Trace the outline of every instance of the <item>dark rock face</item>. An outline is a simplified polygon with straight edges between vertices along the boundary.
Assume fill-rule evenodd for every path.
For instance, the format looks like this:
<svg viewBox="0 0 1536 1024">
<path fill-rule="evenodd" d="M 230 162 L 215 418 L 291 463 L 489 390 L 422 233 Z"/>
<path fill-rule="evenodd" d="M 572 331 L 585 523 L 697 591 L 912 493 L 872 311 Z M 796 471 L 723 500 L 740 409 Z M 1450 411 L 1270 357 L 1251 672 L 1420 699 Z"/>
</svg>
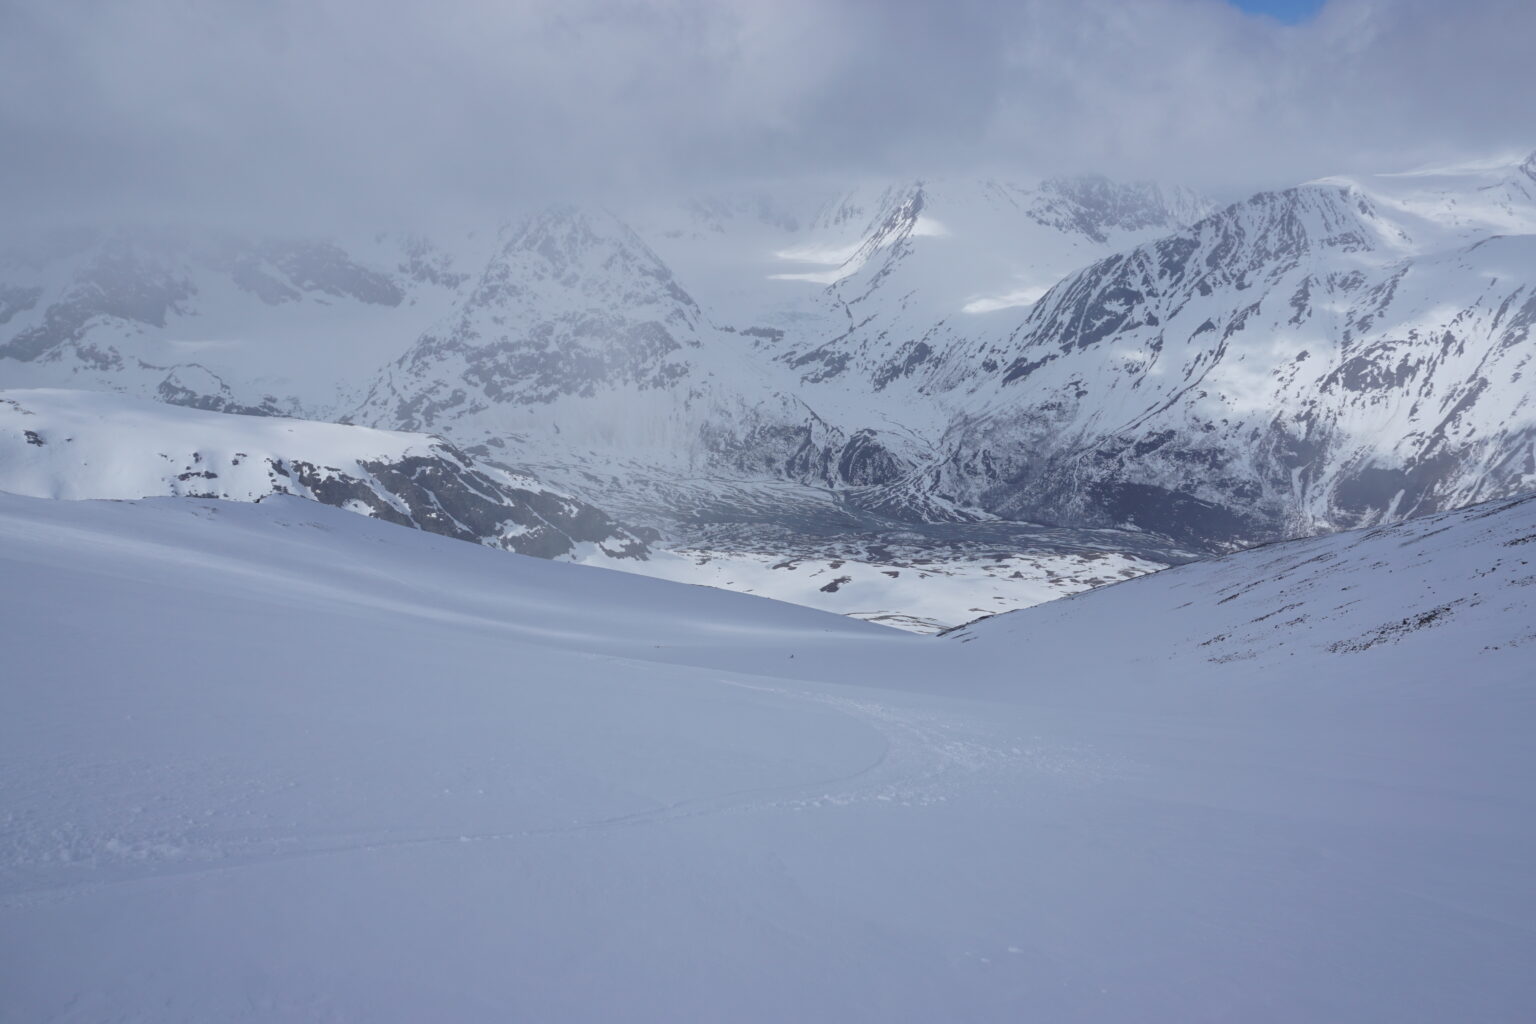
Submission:
<svg viewBox="0 0 1536 1024">
<path fill-rule="evenodd" d="M 0 347 L 0 355 L 24 361 L 36 360 L 70 343 L 84 340 L 88 325 L 97 317 L 108 317 L 163 327 L 167 316 L 195 293 L 189 281 L 165 266 L 142 248 L 122 238 L 105 243 L 59 300 L 46 309 L 42 322 L 14 335 Z M 5 320 L 23 309 L 31 309 L 38 298 L 34 294 L 26 304 L 11 307 Z M 104 364 L 117 360 L 115 353 L 101 352 L 98 357 Z"/>
<path fill-rule="evenodd" d="M 448 289 L 456 289 L 468 281 L 471 275 L 454 269 L 451 257 L 424 238 L 417 236 L 406 237 L 403 245 L 404 257 L 397 266 L 398 270 L 412 280 Z"/>
<path fill-rule="evenodd" d="M 818 487 L 841 489 L 863 489 L 888 487 L 901 484 L 917 467 L 909 458 L 887 446 L 879 430 L 865 428 L 847 434 L 811 413 L 800 424 L 759 423 L 742 432 L 722 429 L 705 429 L 702 439 L 717 459 L 734 470 L 754 475 L 771 475 Z"/>
<path fill-rule="evenodd" d="M 386 306 L 398 306 L 404 297 L 398 285 L 386 275 L 360 266 L 343 250 L 332 244 L 318 241 L 272 239 L 252 245 L 226 240 L 208 262 L 228 273 L 235 284 L 271 305 L 300 300 L 306 293 L 349 298 L 365 303 Z"/>
<path fill-rule="evenodd" d="M 1105 482 L 1094 485 L 1090 495 L 1091 501 L 1104 512 L 1107 521 L 1151 531 L 1192 546 L 1224 545 L 1236 543 L 1252 535 L 1254 524 L 1228 508 L 1181 493 L 1146 484 Z"/>
<path fill-rule="evenodd" d="M 1177 226 L 1179 216 L 1183 213 L 1158 186 L 1148 183 L 1120 184 L 1099 176 L 1083 176 L 1070 178 L 1056 178 L 1044 183 L 1041 197 L 1031 207 L 1030 216 L 1039 223 L 1066 232 L 1077 233 L 1100 243 L 1107 242 L 1109 231 L 1135 231 L 1152 228 Z"/>
<path fill-rule="evenodd" d="M 31 287 L 11 286 L 0 284 L 0 325 L 6 324 L 16 315 L 34 308 L 43 291 L 42 287 Z"/>
<path fill-rule="evenodd" d="M 306 493 L 322 503 L 356 510 L 360 505 L 376 518 L 446 536 L 544 558 L 557 558 L 575 553 L 579 544 L 593 544 L 613 558 L 647 558 L 650 546 L 592 506 L 555 492 L 503 483 L 476 468 L 466 455 L 446 443 L 437 443 L 429 455 L 411 455 L 396 461 L 372 461 L 361 464 L 370 476 L 363 480 L 298 458 L 270 462 L 274 493 Z"/>
<path fill-rule="evenodd" d="M 235 401 L 230 388 L 218 377 L 197 364 L 187 364 L 170 369 L 156 389 L 155 398 L 167 404 L 213 412 L 261 416 L 283 416 L 291 414 L 291 410 L 283 406 L 275 396 L 267 395 L 259 406 Z M 195 380 L 187 379 L 195 373 Z"/>
<path fill-rule="evenodd" d="M 856 486 L 890 484 L 900 479 L 905 468 L 901 462 L 881 445 L 874 430 L 864 429 L 854 434 L 842 448 L 837 461 L 837 477 L 843 483 Z"/>
<path fill-rule="evenodd" d="M 492 538 L 501 546 L 531 556 L 550 558 L 570 555 L 578 543 L 592 543 L 614 557 L 645 558 L 648 544 L 620 527 L 597 508 L 553 492 L 501 485 L 471 469 L 455 455 L 434 459 L 412 457 L 393 464 L 369 463 L 364 466 L 391 493 L 404 502 L 414 525 L 432 532 L 483 543 Z"/>
<path fill-rule="evenodd" d="M 460 464 L 452 456 L 410 457 L 394 462 L 365 462 L 370 479 L 357 478 L 301 459 L 268 459 L 273 493 L 305 495 L 326 504 L 362 512 L 391 523 L 535 557 L 556 558 L 575 554 L 579 544 L 593 544 L 612 558 L 646 558 L 650 550 L 647 542 L 628 532 L 596 508 L 555 492 L 503 485 Z M 220 498 L 222 493 L 207 487 L 182 492 L 191 497 Z M 187 474 L 206 481 L 217 479 L 215 472 Z"/>
<path fill-rule="evenodd" d="M 926 340 L 915 340 L 907 343 L 885 364 L 877 370 L 872 379 L 872 384 L 875 391 L 881 391 L 898 378 L 910 376 L 919 367 L 934 357 L 936 353 Z"/>
<path fill-rule="evenodd" d="M 295 288 L 302 292 L 318 292 L 335 297 L 349 297 L 365 303 L 387 306 L 398 306 L 404 297 L 400 289 L 388 276 L 359 266 L 341 248 L 328 243 L 298 240 L 266 243 L 259 252 Z"/>
</svg>

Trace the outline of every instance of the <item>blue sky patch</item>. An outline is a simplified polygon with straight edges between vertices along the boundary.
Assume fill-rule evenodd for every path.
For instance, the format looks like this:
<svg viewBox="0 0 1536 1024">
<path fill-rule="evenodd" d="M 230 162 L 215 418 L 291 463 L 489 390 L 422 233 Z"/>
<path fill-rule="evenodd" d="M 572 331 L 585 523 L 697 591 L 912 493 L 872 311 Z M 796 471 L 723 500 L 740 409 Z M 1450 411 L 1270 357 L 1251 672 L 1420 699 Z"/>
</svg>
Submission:
<svg viewBox="0 0 1536 1024">
<path fill-rule="evenodd" d="M 1234 5 L 1246 11 L 1268 15 L 1286 23 L 1293 24 L 1307 20 L 1323 6 L 1325 0 L 1228 0 Z"/>
</svg>

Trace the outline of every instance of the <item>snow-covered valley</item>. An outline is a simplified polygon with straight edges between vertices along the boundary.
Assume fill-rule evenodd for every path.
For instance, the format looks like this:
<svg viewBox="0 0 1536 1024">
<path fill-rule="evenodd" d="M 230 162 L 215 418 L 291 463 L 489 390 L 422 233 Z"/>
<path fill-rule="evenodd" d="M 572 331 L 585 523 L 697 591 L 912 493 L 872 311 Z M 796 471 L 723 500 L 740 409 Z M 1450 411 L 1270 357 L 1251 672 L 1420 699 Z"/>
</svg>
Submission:
<svg viewBox="0 0 1536 1024">
<path fill-rule="evenodd" d="M 1498 502 L 1396 526 L 1244 551 L 991 619 L 943 637 L 921 637 L 777 602 L 494 551 L 278 494 L 255 504 L 188 498 L 69 502 L 0 494 L 0 617 L 6 636 L 0 731 L 0 1020 L 1006 1019 L 1435 1021 L 1519 1019 L 1536 995 L 1528 973 L 1536 899 L 1531 687 L 1536 672 L 1536 500 Z"/>
<path fill-rule="evenodd" d="M 407 3 L 0 2 L 0 945 L 0 1024 L 793 1022 L 797 1024 L 1527 1024 L 1536 1017 L 1536 492 L 1536 4 L 1519 0 L 975 0 L 971 2 L 648 0 Z"/>
<path fill-rule="evenodd" d="M 0 391 L 0 492 L 65 499 L 177 496 L 254 502 L 275 494 L 293 494 L 374 518 L 519 553 L 581 562 L 765 596 L 930 633 L 975 619 L 1150 571 L 1192 554 L 1121 530 L 1075 531 L 1002 523 L 907 523 L 871 515 L 851 515 L 830 492 L 789 484 L 754 488 L 707 482 L 689 520 L 666 520 L 667 530 L 628 531 L 600 509 L 529 475 L 473 458 L 440 437 L 329 423 L 191 409 L 101 392 L 14 388 Z M 618 486 L 598 489 L 609 507 L 629 508 Z"/>
</svg>

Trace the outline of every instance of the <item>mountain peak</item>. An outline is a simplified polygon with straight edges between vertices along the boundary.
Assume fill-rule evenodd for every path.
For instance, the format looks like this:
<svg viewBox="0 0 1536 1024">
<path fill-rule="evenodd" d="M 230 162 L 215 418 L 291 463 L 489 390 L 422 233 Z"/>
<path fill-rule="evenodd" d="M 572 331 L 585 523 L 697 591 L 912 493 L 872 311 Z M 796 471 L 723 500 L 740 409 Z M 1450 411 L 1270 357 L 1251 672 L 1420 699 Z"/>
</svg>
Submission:
<svg viewBox="0 0 1536 1024">
<path fill-rule="evenodd" d="M 482 285 L 511 285 L 513 291 L 588 293 L 595 287 L 610 289 L 616 285 L 623 287 L 626 304 L 650 305 L 659 302 L 672 307 L 672 312 L 693 321 L 699 312 L 695 300 L 678 286 L 668 266 L 624 221 L 603 208 L 556 204 L 534 214 L 513 231 Z"/>
</svg>

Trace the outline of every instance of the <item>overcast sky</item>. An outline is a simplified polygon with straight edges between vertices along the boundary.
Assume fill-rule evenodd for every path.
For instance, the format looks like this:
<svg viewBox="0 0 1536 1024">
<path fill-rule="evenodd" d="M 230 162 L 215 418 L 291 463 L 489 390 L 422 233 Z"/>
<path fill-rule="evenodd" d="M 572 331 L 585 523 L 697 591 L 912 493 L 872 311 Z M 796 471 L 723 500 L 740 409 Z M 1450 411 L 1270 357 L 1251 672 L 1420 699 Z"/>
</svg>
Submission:
<svg viewBox="0 0 1536 1024">
<path fill-rule="evenodd" d="M 441 211 L 490 209 L 550 198 L 716 189 L 777 178 L 1088 171 L 1189 182 L 1225 194 L 1352 170 L 1401 168 L 1427 161 L 1536 148 L 1536 2 L 1522 0 L 1329 0 L 1315 17 L 1294 26 L 1214 0 L 486 0 L 0 0 L 0 215 L 12 220 L 172 219 L 428 220 Z"/>
</svg>

